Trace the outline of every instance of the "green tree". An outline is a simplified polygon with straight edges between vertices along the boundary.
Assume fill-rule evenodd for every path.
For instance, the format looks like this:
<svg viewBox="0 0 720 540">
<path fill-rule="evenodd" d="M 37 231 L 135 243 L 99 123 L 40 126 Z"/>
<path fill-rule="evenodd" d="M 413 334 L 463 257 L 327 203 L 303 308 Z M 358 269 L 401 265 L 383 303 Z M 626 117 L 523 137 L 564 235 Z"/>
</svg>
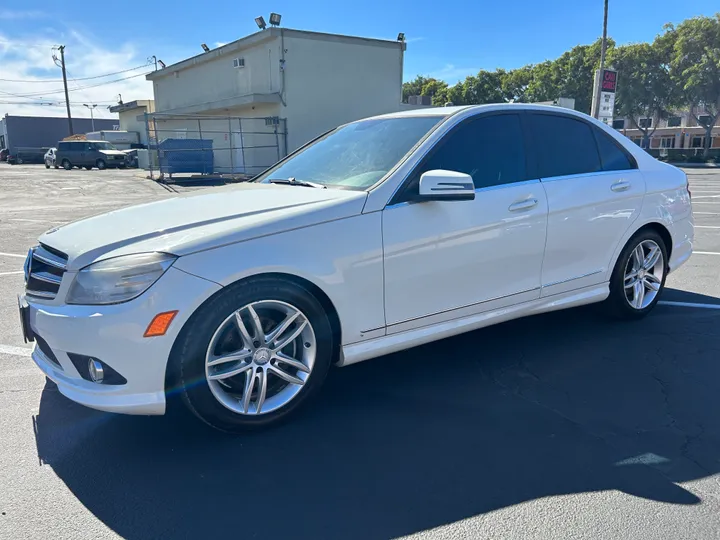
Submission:
<svg viewBox="0 0 720 540">
<path fill-rule="evenodd" d="M 617 112 L 621 115 L 629 118 L 641 132 L 647 149 L 649 146 L 649 140 L 657 128 L 659 119 L 666 116 L 667 112 L 677 103 L 677 94 L 670 78 L 669 66 L 660 47 L 644 43 L 622 46 L 614 49 L 609 56 L 610 64 L 619 72 L 615 104 Z M 651 125 L 641 125 L 640 118 L 652 118 Z"/>
<path fill-rule="evenodd" d="M 682 96 L 684 103 L 690 105 L 690 110 L 697 123 L 705 127 L 704 157 L 708 157 L 712 136 L 712 131 L 720 116 L 720 12 L 713 17 L 696 17 L 684 21 L 676 27 L 667 24 L 665 34 L 657 39 L 657 45 L 664 53 L 669 54 L 670 75 L 674 84 Z M 709 118 L 704 122 L 700 121 L 700 110 Z"/>
<path fill-rule="evenodd" d="M 553 62 L 553 69 L 555 73 L 555 82 L 557 86 L 557 93 L 554 97 L 571 97 L 575 99 L 575 109 L 590 115 L 592 104 L 592 99 L 595 71 L 599 69 L 602 41 L 599 39 L 591 45 L 579 45 L 566 52 Z M 608 55 L 616 45 L 612 39 L 608 39 L 607 48 Z"/>
<path fill-rule="evenodd" d="M 532 67 L 528 65 L 521 68 L 509 71 L 504 78 L 502 82 L 502 91 L 508 101 L 515 102 L 527 102 L 527 97 L 528 87 L 533 78 Z"/>
<path fill-rule="evenodd" d="M 429 79 L 422 87 L 420 95 L 425 96 L 430 96 L 432 99 L 432 103 L 437 106 L 444 105 L 448 86 L 448 84 L 444 81 L 436 79 Z"/>
<path fill-rule="evenodd" d="M 417 95 L 421 95 L 423 87 L 424 87 L 429 83 L 436 80 L 432 78 L 419 75 L 411 81 L 403 83 L 402 88 L 402 101 L 406 103 L 408 100 L 409 96 Z"/>
<path fill-rule="evenodd" d="M 501 103 L 506 101 L 502 88 L 502 82 L 506 72 L 503 70 L 492 71 L 480 70 L 476 76 L 468 76 L 462 84 L 462 95 L 464 104 L 476 104 Z"/>
</svg>

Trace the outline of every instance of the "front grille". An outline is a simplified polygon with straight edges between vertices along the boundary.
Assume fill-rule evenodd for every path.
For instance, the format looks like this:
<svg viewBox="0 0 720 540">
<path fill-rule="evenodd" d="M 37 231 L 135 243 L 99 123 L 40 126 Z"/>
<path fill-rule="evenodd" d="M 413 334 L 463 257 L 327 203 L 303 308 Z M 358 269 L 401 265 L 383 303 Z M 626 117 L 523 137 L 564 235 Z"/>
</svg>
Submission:
<svg viewBox="0 0 720 540">
<path fill-rule="evenodd" d="M 31 250 L 26 263 L 26 294 L 30 296 L 46 299 L 54 299 L 58 292 L 67 263 L 67 255 L 47 246 L 41 244 Z"/>
</svg>

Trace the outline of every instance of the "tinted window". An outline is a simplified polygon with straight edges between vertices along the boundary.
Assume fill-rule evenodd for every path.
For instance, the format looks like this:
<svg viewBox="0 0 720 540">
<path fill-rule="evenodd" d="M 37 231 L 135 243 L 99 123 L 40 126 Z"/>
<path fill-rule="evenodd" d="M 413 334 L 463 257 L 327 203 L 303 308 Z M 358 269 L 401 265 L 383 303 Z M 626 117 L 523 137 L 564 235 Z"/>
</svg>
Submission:
<svg viewBox="0 0 720 540">
<path fill-rule="evenodd" d="M 70 150 L 70 143 L 64 142 L 60 142 L 58 145 L 58 150 L 66 151 Z"/>
<path fill-rule="evenodd" d="M 595 172 L 601 170 L 601 165 L 596 143 L 589 125 L 584 122 L 565 116 L 554 115 L 532 114 L 529 118 L 531 123 L 535 146 L 538 157 L 541 178 Z"/>
<path fill-rule="evenodd" d="M 527 180 L 524 145 L 520 117 L 514 114 L 506 114 L 481 117 L 463 124 L 443 139 L 436 150 L 422 166 L 417 176 L 429 170 L 440 169 L 466 173 L 472 176 L 476 188 L 481 188 Z"/>
<path fill-rule="evenodd" d="M 617 120 L 613 120 L 612 127 L 615 129 L 624 129 L 625 125 L 625 120 L 623 119 L 619 119 Z"/>
<path fill-rule="evenodd" d="M 615 170 L 625 170 L 634 168 L 633 164 L 627 154 L 606 134 L 599 129 L 592 128 L 596 137 L 598 149 L 600 153 L 602 167 L 604 171 Z"/>
<path fill-rule="evenodd" d="M 680 127 L 681 125 L 681 117 L 677 116 L 673 116 L 675 117 L 669 117 L 667 121 L 668 128 L 669 127 Z"/>
</svg>

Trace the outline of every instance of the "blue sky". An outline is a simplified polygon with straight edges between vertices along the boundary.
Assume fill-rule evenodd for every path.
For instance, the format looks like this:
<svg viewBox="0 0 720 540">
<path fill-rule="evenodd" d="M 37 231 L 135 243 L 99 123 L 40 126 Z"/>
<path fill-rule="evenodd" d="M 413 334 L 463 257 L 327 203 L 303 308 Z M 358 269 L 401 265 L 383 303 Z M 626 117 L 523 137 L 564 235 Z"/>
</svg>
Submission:
<svg viewBox="0 0 720 540">
<path fill-rule="evenodd" d="M 378 0 L 344 3 L 329 0 L 297 1 L 214 0 L 207 2 L 176 0 L 125 1 L 120 3 L 68 1 L 61 10 L 58 1 L 37 0 L 25 9 L 16 2 L 12 8 L 0 7 L 0 79 L 57 79 L 60 71 L 51 63 L 51 45 L 65 43 L 71 77 L 82 78 L 138 66 L 153 54 L 169 64 L 200 52 L 200 42 L 215 47 L 257 30 L 253 18 L 274 11 L 283 14 L 282 26 L 311 30 L 394 39 L 399 31 L 405 32 L 408 42 L 405 64 L 405 80 L 422 73 L 455 82 L 481 69 L 510 68 L 555 58 L 576 44 L 593 42 L 602 32 L 602 0 L 514 0 L 510 2 L 457 2 L 446 8 L 442 2 L 425 0 L 399 3 Z M 666 22 L 677 22 L 696 15 L 711 15 L 720 10 L 719 0 L 695 0 L 688 2 L 661 0 L 610 0 L 609 33 L 619 44 L 652 40 Z M 114 84 L 73 92 L 74 107 L 83 115 L 81 100 L 108 103 L 120 92 L 126 100 L 150 97 L 151 88 L 141 76 Z M 0 81 L 0 100 L 23 99 L 10 97 L 34 92 L 33 102 L 57 99 L 59 94 L 39 95 L 44 91 L 57 91 L 57 82 L 38 86 Z M 0 105 L 0 112 L 40 114 L 38 106 Z M 88 86 L 78 81 L 73 87 Z"/>
</svg>

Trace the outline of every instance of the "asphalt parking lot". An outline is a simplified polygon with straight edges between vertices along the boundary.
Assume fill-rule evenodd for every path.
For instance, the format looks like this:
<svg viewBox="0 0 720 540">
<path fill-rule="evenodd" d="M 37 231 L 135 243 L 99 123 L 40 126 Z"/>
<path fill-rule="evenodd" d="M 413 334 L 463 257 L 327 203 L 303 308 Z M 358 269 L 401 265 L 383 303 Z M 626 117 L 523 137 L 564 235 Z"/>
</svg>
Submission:
<svg viewBox="0 0 720 540">
<path fill-rule="evenodd" d="M 645 320 L 634 323 L 610 322 L 590 307 L 514 321 L 332 372 L 323 394 L 294 421 L 271 431 L 236 438 L 216 433 L 178 411 L 164 417 L 128 417 L 88 410 L 62 397 L 32 363 L 17 320 L 16 293 L 21 291 L 23 256 L 41 232 L 74 219 L 141 202 L 174 196 L 191 188 L 169 189 L 143 178 L 135 171 L 46 171 L 44 167 L 0 165 L 0 538 L 213 538 L 217 537 L 290 539 L 481 538 L 693 539 L 720 538 L 720 199 L 720 169 L 689 169 L 696 221 L 696 252 L 685 266 L 669 277 L 662 304 Z"/>
</svg>

